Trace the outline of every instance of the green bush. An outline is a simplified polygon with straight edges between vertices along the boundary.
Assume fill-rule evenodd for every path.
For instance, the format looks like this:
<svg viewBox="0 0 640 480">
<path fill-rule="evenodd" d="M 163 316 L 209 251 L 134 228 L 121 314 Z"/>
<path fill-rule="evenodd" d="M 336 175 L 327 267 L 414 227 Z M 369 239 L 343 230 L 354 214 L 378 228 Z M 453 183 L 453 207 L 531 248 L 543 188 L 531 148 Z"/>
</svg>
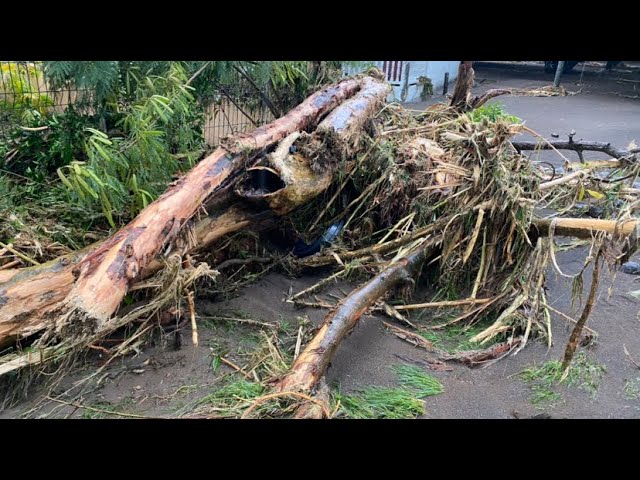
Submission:
<svg viewBox="0 0 640 480">
<path fill-rule="evenodd" d="M 504 120 L 510 123 L 522 123 L 521 119 L 515 116 L 508 114 L 502 104 L 498 102 L 484 105 L 468 113 L 473 122 L 479 122 L 485 119 L 495 123 L 499 120 Z"/>
</svg>

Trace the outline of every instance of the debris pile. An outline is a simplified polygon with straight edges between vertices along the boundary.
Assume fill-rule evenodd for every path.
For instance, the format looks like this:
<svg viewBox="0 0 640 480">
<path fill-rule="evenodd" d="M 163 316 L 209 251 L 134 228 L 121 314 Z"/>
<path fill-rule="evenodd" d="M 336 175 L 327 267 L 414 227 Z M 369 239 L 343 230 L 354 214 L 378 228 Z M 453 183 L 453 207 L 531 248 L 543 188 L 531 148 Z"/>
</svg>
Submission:
<svg viewBox="0 0 640 480">
<path fill-rule="evenodd" d="M 118 329 L 127 328 L 130 338 L 110 352 L 123 355 L 151 329 L 169 319 L 190 318 L 196 344 L 197 332 L 194 310 L 198 290 L 215 284 L 238 266 L 276 267 L 301 274 L 311 270 L 327 273 L 324 280 L 288 299 L 302 308 L 313 304 L 308 298 L 339 277 L 359 278 L 361 285 L 329 310 L 324 322 L 304 346 L 298 338 L 297 355 L 288 372 L 269 379 L 268 388 L 241 416 L 265 410 L 260 405 L 283 397 L 298 403 L 286 412 L 297 417 L 329 417 L 322 378 L 342 340 L 364 314 L 374 308 L 393 318 L 392 333 L 412 341 L 412 324 L 406 313 L 427 308 L 451 314 L 426 326 L 434 331 L 453 324 L 482 327 L 471 339 L 479 348 L 462 356 L 445 354 L 426 340 L 411 342 L 434 352 L 434 362 L 457 361 L 473 366 L 493 361 L 523 348 L 532 337 L 551 341 L 551 323 L 544 288 L 548 265 L 554 264 L 553 235 L 568 235 L 593 239 L 592 253 L 584 265 L 605 258 L 613 265 L 627 260 L 636 244 L 638 225 L 632 217 L 640 190 L 631 186 L 638 173 L 635 150 L 620 151 L 609 146 L 571 142 L 514 142 L 513 137 L 530 129 L 509 117 L 493 119 L 477 114 L 488 99 L 508 91 L 493 92 L 471 99 L 473 71 L 465 61 L 450 105 L 438 104 L 418 114 L 386 102 L 390 89 L 376 69 L 318 91 L 283 117 L 250 133 L 231 137 L 116 234 L 85 249 L 27 268 L 0 269 L 0 375 L 53 361 L 94 346 Z M 228 253 L 232 233 L 283 230 L 293 247 L 287 256 L 261 243 L 262 255 L 239 259 Z M 566 163 L 563 176 L 521 153 L 535 148 L 597 150 L 616 158 L 596 162 Z M 609 213 L 609 218 L 540 218 L 540 208 L 555 208 L 565 215 L 588 198 Z M 412 294 L 427 287 L 434 295 L 430 302 L 412 303 Z M 586 308 L 579 322 L 578 338 L 589 313 Z M 624 208 L 606 209 L 616 202 L 624 202 Z M 581 273 L 573 283 L 581 293 Z"/>
</svg>

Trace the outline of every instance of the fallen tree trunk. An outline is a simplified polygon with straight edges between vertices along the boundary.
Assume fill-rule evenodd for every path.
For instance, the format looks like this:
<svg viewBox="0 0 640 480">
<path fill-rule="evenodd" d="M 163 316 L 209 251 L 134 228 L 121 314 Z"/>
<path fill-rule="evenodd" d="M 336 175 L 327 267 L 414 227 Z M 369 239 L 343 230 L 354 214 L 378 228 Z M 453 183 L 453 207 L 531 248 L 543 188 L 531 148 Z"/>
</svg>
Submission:
<svg viewBox="0 0 640 480">
<path fill-rule="evenodd" d="M 12 343 L 19 339 L 28 337 L 47 327 L 47 312 L 70 293 L 74 285 L 73 265 L 88 255 L 86 249 L 81 252 L 64 256 L 42 265 L 20 270 L 13 277 L 0 285 L 0 348 Z M 189 255 L 201 251 L 226 234 L 238 231 L 250 225 L 257 230 L 273 225 L 275 217 L 272 211 L 254 211 L 240 205 L 234 205 L 220 214 L 216 213 L 201 220 L 194 227 L 193 247 L 186 250 Z M 165 264 L 161 255 L 150 262 L 140 274 L 136 281 L 144 280 L 163 268 Z"/>
<path fill-rule="evenodd" d="M 242 169 L 249 157 L 249 153 L 261 151 L 275 144 L 289 134 L 310 127 L 322 116 L 357 91 L 360 85 L 356 80 L 347 80 L 314 94 L 287 115 L 249 134 L 232 137 L 225 147 L 221 147 L 202 161 L 175 185 L 141 212 L 132 222 L 80 262 L 76 269 L 78 276 L 70 293 L 56 314 L 65 317 L 71 315 L 99 326 L 108 320 L 117 309 L 132 282 L 165 245 L 176 237 L 181 228 L 196 212 L 208 196 L 218 189 L 232 175 Z"/>
<path fill-rule="evenodd" d="M 311 160 L 311 165 L 314 170 L 323 170 L 331 168 L 341 161 L 352 158 L 362 148 L 363 136 L 358 133 L 363 131 L 366 125 L 381 108 L 391 90 L 391 86 L 386 83 L 382 83 L 372 78 L 365 78 L 363 84 L 363 88 L 358 94 L 343 103 L 340 108 L 333 111 L 318 126 L 311 136 L 301 142 L 300 149 L 303 155 Z"/>
<path fill-rule="evenodd" d="M 67 306 L 70 296 L 77 290 L 76 275 L 83 272 L 86 264 L 102 265 L 107 258 L 111 266 L 115 260 L 115 267 L 101 267 L 105 280 L 111 287 L 106 290 L 94 289 L 100 292 L 110 291 L 114 295 L 121 291 L 113 288 L 123 286 L 127 290 L 136 282 L 148 277 L 162 268 L 164 264 L 161 255 L 144 262 L 137 262 L 137 256 L 132 260 L 134 249 L 122 238 L 137 231 L 128 226 L 106 241 L 40 266 L 12 272 L 0 286 L 0 346 L 13 342 L 18 338 L 23 338 L 45 328 L 48 318 L 59 314 Z M 273 224 L 275 214 L 282 215 L 305 203 L 328 187 L 331 181 L 331 171 L 321 175 L 311 171 L 307 160 L 298 156 L 282 155 L 292 142 L 286 143 L 272 155 L 279 158 L 276 172 L 285 186 L 274 194 L 281 202 L 269 203 L 262 208 L 235 202 L 230 194 L 226 201 L 214 196 L 218 203 L 209 201 L 207 208 L 211 213 L 188 228 L 181 228 L 180 235 L 176 232 L 163 230 L 160 237 L 153 241 L 159 242 L 164 234 L 165 253 L 171 250 L 182 255 L 198 253 L 224 235 L 250 226 L 254 229 L 261 229 Z M 298 119 L 300 111 L 306 112 L 304 118 L 309 119 L 308 105 L 314 105 L 316 118 L 327 109 L 330 102 L 336 102 L 351 91 L 331 87 L 328 91 L 333 93 L 332 101 L 316 93 L 290 114 Z M 271 131 L 271 139 L 279 140 L 283 131 L 288 131 L 291 125 L 307 125 L 300 120 L 287 122 L 274 132 L 273 128 L 266 127 L 256 130 L 255 139 L 264 131 Z M 336 124 L 340 129 L 340 135 L 353 135 L 355 129 L 360 129 L 363 123 L 353 122 L 351 128 L 343 129 L 343 121 Z M 117 277 L 115 283 L 111 277 L 119 272 L 125 268 L 124 278 Z M 357 95 L 365 95 L 373 102 L 379 101 L 380 94 L 374 100 L 365 90 Z M 117 309 L 120 303 L 110 298 L 108 304 Z M 103 302 L 104 293 L 93 298 L 96 303 Z M 246 141 L 253 136 L 245 136 L 241 139 L 246 148 Z M 186 223 L 183 219 L 176 227 L 170 227 L 178 229 Z M 172 198 L 168 194 L 176 188 L 174 187 L 161 198 Z M 298 135 L 297 130 L 291 138 L 295 141 Z M 263 193 L 262 197 L 271 197 L 270 193 Z M 109 252 L 116 256 L 114 260 L 108 256 Z M 168 235 L 173 235 L 173 241 L 169 242 Z M 304 172 L 307 176 L 300 176 L 298 172 Z M 332 124 L 324 122 L 329 129 Z M 100 285 L 99 277 L 94 280 Z M 371 82 L 364 82 L 371 87 Z"/>
<path fill-rule="evenodd" d="M 361 317 L 374 303 L 395 286 L 414 277 L 421 267 L 436 240 L 431 240 L 427 244 L 388 267 L 368 282 L 354 291 L 340 302 L 337 307 L 326 316 L 319 330 L 294 363 L 289 373 L 284 376 L 274 387 L 276 392 L 289 391 L 310 391 L 316 386 L 323 376 L 332 358 L 340 343 L 355 326 Z"/>
</svg>

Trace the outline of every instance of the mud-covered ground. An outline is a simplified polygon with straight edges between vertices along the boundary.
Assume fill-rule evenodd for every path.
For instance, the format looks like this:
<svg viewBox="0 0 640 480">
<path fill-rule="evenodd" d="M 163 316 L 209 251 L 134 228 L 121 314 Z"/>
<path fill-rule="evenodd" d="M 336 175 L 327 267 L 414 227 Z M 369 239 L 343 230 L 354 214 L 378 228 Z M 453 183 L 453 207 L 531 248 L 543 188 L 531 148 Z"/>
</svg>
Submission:
<svg viewBox="0 0 640 480">
<path fill-rule="evenodd" d="M 279 274 L 270 274 L 241 291 L 236 298 L 216 303 L 206 298 L 198 298 L 199 348 L 193 347 L 188 326 L 181 334 L 181 346 L 177 349 L 175 333 L 169 334 L 137 354 L 115 362 L 100 374 L 101 384 L 68 404 L 48 400 L 32 411 L 43 392 L 35 388 L 28 398 L 0 414 L 0 418 L 11 418 L 27 414 L 33 417 L 120 417 L 127 416 L 166 417 L 183 415 L 195 401 L 216 390 L 234 369 L 223 363 L 213 368 L 214 359 L 219 353 L 241 367 L 259 340 L 259 330 L 271 331 L 275 329 L 253 324 L 207 319 L 212 316 L 246 318 L 280 325 L 280 334 L 290 335 L 293 340 L 301 324 L 306 331 L 322 321 L 325 310 L 314 308 L 299 310 L 284 301 L 290 291 L 298 291 L 315 283 L 320 277 L 294 278 Z M 582 349 L 593 368 L 600 366 L 605 369 L 601 379 L 588 389 L 565 385 L 552 387 L 549 397 L 537 402 L 530 384 L 524 382 L 518 373 L 534 365 L 560 359 L 569 336 L 570 323 L 553 313 L 553 346 L 533 341 L 522 351 L 487 368 L 471 369 L 454 363 L 449 371 L 428 371 L 444 385 L 444 393 L 425 398 L 425 418 L 519 418 L 545 413 L 554 418 L 640 418 L 640 370 L 630 359 L 640 362 L 640 301 L 628 293 L 640 289 L 640 277 L 618 273 L 614 280 L 606 269 L 602 276 L 596 305 L 588 324 L 598 334 L 595 343 Z M 640 143 L 640 100 L 634 98 L 640 75 L 636 62 L 628 62 L 628 68 L 601 75 L 595 65 L 577 66 L 574 72 L 563 76 L 563 87 L 578 94 L 561 97 L 499 97 L 508 112 L 526 120 L 528 126 L 548 138 L 554 133 L 563 138 L 573 129 L 577 138 L 608 142 L 624 148 L 633 140 Z M 397 378 L 391 367 L 396 364 L 423 361 L 429 354 L 390 334 L 381 323 L 388 318 L 368 315 L 339 348 L 327 376 L 329 385 L 347 393 L 369 386 L 397 386 Z M 477 92 L 500 87 L 542 87 L 550 84 L 553 76 L 544 72 L 541 65 L 512 65 L 476 64 Z M 571 285 L 550 270 L 548 277 L 548 302 L 555 308 L 576 317 L 580 314 L 571 310 Z M 560 267 L 567 275 L 579 272 L 586 254 L 585 246 L 556 253 Z M 91 362 L 82 369 L 66 376 L 57 391 L 61 391 L 91 373 L 102 360 L 97 350 Z M 354 285 L 342 282 L 327 290 L 340 297 Z M 544 152 L 539 157 L 561 166 L 561 160 L 551 152 Z M 443 98 L 435 95 L 429 102 L 407 106 L 418 109 Z M 585 276 L 585 285 L 591 280 L 589 269 Z M 120 412 L 116 416 L 104 412 Z"/>
</svg>

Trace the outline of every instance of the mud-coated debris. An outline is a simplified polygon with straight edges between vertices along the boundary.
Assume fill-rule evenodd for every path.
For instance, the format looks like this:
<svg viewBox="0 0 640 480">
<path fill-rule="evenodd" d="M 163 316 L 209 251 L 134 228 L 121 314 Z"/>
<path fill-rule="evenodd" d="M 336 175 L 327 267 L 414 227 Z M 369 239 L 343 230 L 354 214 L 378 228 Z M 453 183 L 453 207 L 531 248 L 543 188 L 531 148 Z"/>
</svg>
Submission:
<svg viewBox="0 0 640 480">
<path fill-rule="evenodd" d="M 594 346 L 595 342 L 595 336 L 590 332 L 586 332 L 582 337 L 579 343 L 581 347 L 590 347 Z"/>
<path fill-rule="evenodd" d="M 620 267 L 620 271 L 621 271 L 628 274 L 635 275 L 640 275 L 640 263 L 631 261 L 625 263 Z"/>
<path fill-rule="evenodd" d="M 557 133 L 551 133 L 551 136 L 554 138 L 559 138 L 559 134 Z"/>
<path fill-rule="evenodd" d="M 587 212 L 587 215 L 593 218 L 601 218 L 604 216 L 605 212 L 604 208 L 599 206 L 590 206 Z"/>
<path fill-rule="evenodd" d="M 542 413 L 540 414 L 539 414 L 529 417 L 529 419 L 534 419 L 538 420 L 543 419 L 550 419 L 554 418 L 550 415 L 546 413 Z"/>
</svg>

